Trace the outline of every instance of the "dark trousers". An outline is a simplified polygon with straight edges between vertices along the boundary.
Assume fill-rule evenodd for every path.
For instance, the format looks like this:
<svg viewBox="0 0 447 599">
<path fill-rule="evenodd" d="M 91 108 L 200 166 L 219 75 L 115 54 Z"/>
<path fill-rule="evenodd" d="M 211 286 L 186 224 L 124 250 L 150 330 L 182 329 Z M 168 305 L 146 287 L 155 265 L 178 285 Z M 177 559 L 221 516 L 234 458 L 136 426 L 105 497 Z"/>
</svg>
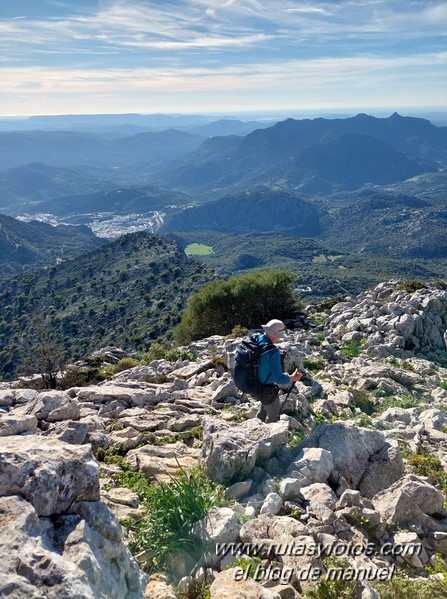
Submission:
<svg viewBox="0 0 447 599">
<path fill-rule="evenodd" d="M 267 423 L 276 422 L 278 419 L 280 408 L 280 402 L 278 388 L 274 385 L 264 387 L 264 388 L 259 398 L 261 403 L 260 410 L 257 415 L 260 420 Z"/>
</svg>

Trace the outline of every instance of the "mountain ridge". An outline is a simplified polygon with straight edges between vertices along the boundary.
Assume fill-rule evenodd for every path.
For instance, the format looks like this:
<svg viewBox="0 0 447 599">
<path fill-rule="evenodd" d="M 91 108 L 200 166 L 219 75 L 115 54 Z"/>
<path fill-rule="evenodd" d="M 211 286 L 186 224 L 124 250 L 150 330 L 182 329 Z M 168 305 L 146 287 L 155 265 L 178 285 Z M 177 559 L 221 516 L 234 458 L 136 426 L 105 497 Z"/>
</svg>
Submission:
<svg viewBox="0 0 447 599">
<path fill-rule="evenodd" d="M 347 188 L 367 182 L 378 184 L 382 182 L 390 183 L 426 172 L 437 171 L 436 159 L 447 163 L 447 127 L 434 127 L 429 121 L 393 115 L 387 119 L 359 115 L 350 119 L 286 120 L 264 129 L 258 129 L 241 138 L 233 137 L 229 141 L 222 138 L 205 142 L 196 150 L 178 160 L 176 166 L 159 170 L 155 180 L 161 185 L 173 186 L 179 189 L 207 191 L 232 187 L 234 190 L 247 188 L 251 185 L 279 183 L 293 187 L 315 176 L 318 181 L 306 189 L 307 193 L 333 192 L 342 184 Z M 337 171 L 336 166 L 343 162 L 347 165 L 355 157 L 355 166 L 364 168 L 363 155 L 368 155 L 370 163 L 373 155 L 381 167 L 380 171 L 371 167 L 368 172 L 368 181 L 363 181 L 358 177 L 352 182 L 338 178 L 334 181 L 325 179 L 326 165 L 327 160 L 333 160 L 332 172 Z M 397 173 L 384 159 L 385 153 L 401 166 L 402 172 Z M 351 148 L 346 139 L 361 141 Z"/>
</svg>

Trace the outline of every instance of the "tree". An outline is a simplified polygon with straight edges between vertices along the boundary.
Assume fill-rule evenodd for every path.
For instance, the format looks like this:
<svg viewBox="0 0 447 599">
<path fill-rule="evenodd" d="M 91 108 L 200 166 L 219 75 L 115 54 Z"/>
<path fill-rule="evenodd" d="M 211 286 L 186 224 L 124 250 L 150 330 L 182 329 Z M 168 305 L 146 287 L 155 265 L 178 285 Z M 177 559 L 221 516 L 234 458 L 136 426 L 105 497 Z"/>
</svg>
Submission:
<svg viewBox="0 0 447 599">
<path fill-rule="evenodd" d="M 226 335 L 237 325 L 249 328 L 257 328 L 272 318 L 288 319 L 294 317 L 301 306 L 292 284 L 296 277 L 293 273 L 277 271 L 264 271 L 231 278 L 227 281 L 215 281 L 203 287 L 190 298 L 180 323 L 174 330 L 174 335 L 177 342 L 183 344 L 215 334 Z"/>
<path fill-rule="evenodd" d="M 51 332 L 43 316 L 37 312 L 27 317 L 27 322 L 26 333 L 22 342 L 22 346 L 21 350 L 25 355 L 19 366 L 18 373 L 23 375 L 40 374 L 44 388 L 49 389 L 55 389 L 57 385 L 57 375 L 65 368 L 65 351 L 64 347 L 52 339 Z"/>
</svg>

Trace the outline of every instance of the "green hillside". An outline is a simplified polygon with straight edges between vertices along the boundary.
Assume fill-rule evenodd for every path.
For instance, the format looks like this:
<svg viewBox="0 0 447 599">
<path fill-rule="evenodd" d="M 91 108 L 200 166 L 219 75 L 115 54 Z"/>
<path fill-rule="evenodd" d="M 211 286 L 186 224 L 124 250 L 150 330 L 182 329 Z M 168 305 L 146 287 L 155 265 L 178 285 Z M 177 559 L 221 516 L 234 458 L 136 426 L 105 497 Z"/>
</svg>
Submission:
<svg viewBox="0 0 447 599">
<path fill-rule="evenodd" d="M 37 221 L 33 221 L 28 223 L 20 221 L 5 215 L 0 214 L 0 285 L 8 277 L 24 271 L 39 268 L 73 258 L 81 254 L 100 246 L 105 241 L 97 238 L 87 226 L 79 226 L 61 225 L 56 227 Z"/>
<path fill-rule="evenodd" d="M 176 243 L 160 236 L 142 232 L 127 235 L 78 258 L 36 273 L 29 273 L 8 283 L 0 296 L 0 376 L 11 376 L 29 349 L 26 334 L 28 316 L 37 314 L 43 316 L 50 339 L 64 345 L 69 359 L 77 359 L 102 346 L 116 345 L 132 351 L 146 350 L 151 342 L 171 329 L 179 320 L 189 295 L 212 279 L 215 271 L 188 258 Z"/>
<path fill-rule="evenodd" d="M 259 269 L 269 269 L 291 271 L 297 274 L 297 287 L 304 288 L 311 287 L 312 291 L 307 292 L 308 299 L 316 299 L 338 294 L 343 295 L 357 293 L 381 281 L 394 278 L 419 278 L 425 280 L 447 279 L 447 259 L 399 259 L 369 254 L 343 252 L 335 250 L 320 239 L 302 239 L 289 235 L 276 233 L 236 234 L 225 234 L 213 231 L 196 231 L 194 232 L 179 232 L 169 235 L 183 247 L 196 243 L 212 248 L 212 253 L 198 257 L 200 261 L 215 268 L 223 277 L 252 271 Z"/>
</svg>

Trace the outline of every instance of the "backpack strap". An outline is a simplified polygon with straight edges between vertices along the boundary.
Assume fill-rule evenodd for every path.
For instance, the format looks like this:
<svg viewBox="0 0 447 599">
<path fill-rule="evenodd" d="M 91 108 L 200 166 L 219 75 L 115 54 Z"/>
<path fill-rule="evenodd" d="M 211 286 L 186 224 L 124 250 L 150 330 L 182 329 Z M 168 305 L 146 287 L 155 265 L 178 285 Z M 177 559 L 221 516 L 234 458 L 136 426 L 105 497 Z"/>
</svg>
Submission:
<svg viewBox="0 0 447 599">
<path fill-rule="evenodd" d="M 279 352 L 278 348 L 272 343 L 270 342 L 266 344 L 265 343 L 265 347 L 260 354 L 256 366 L 256 375 L 258 378 L 260 385 L 263 386 L 269 384 L 268 381 L 272 374 L 271 370 L 268 375 L 266 380 L 263 382 L 259 381 L 258 370 L 259 360 L 261 356 L 269 352 L 274 350 L 278 350 Z"/>
</svg>

